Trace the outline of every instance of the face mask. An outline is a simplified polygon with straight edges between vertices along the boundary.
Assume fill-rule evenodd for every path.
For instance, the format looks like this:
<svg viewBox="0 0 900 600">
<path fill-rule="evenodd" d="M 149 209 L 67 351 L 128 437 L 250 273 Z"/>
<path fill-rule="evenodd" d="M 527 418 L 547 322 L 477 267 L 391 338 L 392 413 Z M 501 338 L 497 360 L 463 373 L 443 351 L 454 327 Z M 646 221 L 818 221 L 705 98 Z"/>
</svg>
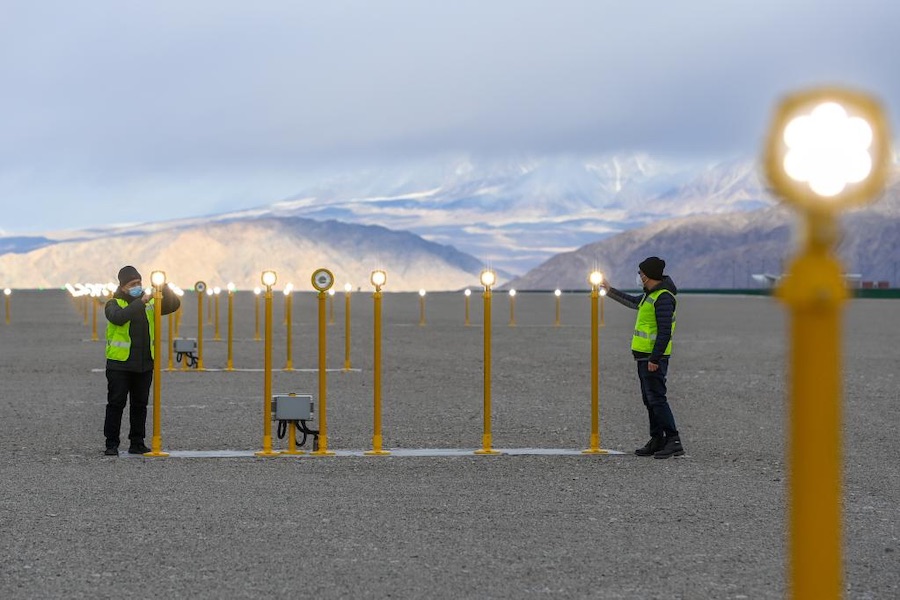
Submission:
<svg viewBox="0 0 900 600">
<path fill-rule="evenodd" d="M 139 286 L 138 286 L 128 290 L 128 293 L 131 297 L 136 298 L 140 297 L 143 293 L 143 289 Z"/>
</svg>

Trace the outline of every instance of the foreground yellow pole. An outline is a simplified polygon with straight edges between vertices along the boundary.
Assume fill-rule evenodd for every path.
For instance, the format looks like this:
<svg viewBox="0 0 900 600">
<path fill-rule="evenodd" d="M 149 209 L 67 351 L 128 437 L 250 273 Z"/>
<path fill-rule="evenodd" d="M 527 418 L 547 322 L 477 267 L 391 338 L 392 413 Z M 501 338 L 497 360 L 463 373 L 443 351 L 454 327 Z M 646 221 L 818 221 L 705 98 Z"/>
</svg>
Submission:
<svg viewBox="0 0 900 600">
<path fill-rule="evenodd" d="M 600 295 L 599 285 L 603 280 L 603 275 L 595 271 L 590 274 L 589 279 L 591 286 L 591 419 L 590 447 L 581 452 L 587 454 L 607 454 L 607 451 L 600 448 L 599 423 L 599 328 L 598 307 Z"/>
<path fill-rule="evenodd" d="M 374 418 L 372 450 L 365 452 L 366 455 L 387 455 L 391 453 L 382 449 L 381 393 L 381 313 L 382 293 L 381 288 L 386 281 L 386 272 L 378 270 L 371 273 L 371 281 L 375 288 L 373 296 L 374 309 L 373 318 L 374 323 L 373 374 L 373 397 L 374 405 L 373 410 Z"/>
<path fill-rule="evenodd" d="M 153 287 L 154 317 L 154 335 L 153 386 L 153 429 L 151 445 L 151 451 L 143 455 L 150 457 L 168 457 L 168 453 L 162 451 L 161 432 L 161 364 L 162 352 L 161 348 L 162 332 L 162 289 L 166 281 L 165 273 L 161 271 L 155 271 L 150 274 Z"/>
<path fill-rule="evenodd" d="M 256 456 L 265 457 L 279 456 L 272 449 L 271 420 L 272 378 L 272 305 L 273 296 L 272 287 L 277 279 L 276 273 L 272 271 L 264 271 L 262 275 L 262 282 L 265 287 L 265 322 L 264 327 L 265 331 L 264 352 L 264 387 L 263 410 L 264 425 L 263 430 L 263 450 L 255 453 Z"/>
<path fill-rule="evenodd" d="M 848 296 L 840 265 L 833 251 L 838 239 L 837 212 L 844 208 L 869 202 L 883 191 L 892 153 L 891 136 L 879 104 L 864 94 L 836 88 L 823 88 L 791 95 L 780 104 L 769 132 L 764 162 L 767 177 L 776 194 L 802 212 L 806 232 L 799 253 L 791 262 L 777 294 L 788 307 L 791 367 L 789 371 L 790 414 L 789 465 L 789 589 L 792 596 L 805 600 L 835 600 L 843 596 L 842 549 L 842 454 L 841 393 L 842 377 L 840 311 Z"/>
<path fill-rule="evenodd" d="M 312 453 L 318 456 L 333 456 L 334 452 L 328 451 L 328 407 L 326 391 L 327 380 L 326 365 L 326 340 L 328 336 L 328 323 L 325 318 L 325 303 L 328 297 L 328 289 L 334 280 L 334 276 L 326 269 L 319 269 L 313 275 L 313 284 L 319 291 L 319 425 L 319 449 Z M 317 281 L 323 281 L 321 277 L 327 277 L 327 287 L 317 284 Z M 348 290 L 347 297 L 349 302 L 350 294 Z"/>
<path fill-rule="evenodd" d="M 227 355 L 226 370 L 230 371 L 234 370 L 233 363 L 233 298 L 236 287 L 234 283 L 227 284 L 228 300 L 227 327 Z"/>
<path fill-rule="evenodd" d="M 473 452 L 478 455 L 496 455 L 501 453 L 492 449 L 491 414 L 491 297 L 491 287 L 496 279 L 492 270 L 484 270 L 481 274 L 481 282 L 484 287 L 483 299 L 484 303 L 483 331 L 484 337 L 484 373 L 483 396 L 483 425 L 482 448 Z"/>
</svg>

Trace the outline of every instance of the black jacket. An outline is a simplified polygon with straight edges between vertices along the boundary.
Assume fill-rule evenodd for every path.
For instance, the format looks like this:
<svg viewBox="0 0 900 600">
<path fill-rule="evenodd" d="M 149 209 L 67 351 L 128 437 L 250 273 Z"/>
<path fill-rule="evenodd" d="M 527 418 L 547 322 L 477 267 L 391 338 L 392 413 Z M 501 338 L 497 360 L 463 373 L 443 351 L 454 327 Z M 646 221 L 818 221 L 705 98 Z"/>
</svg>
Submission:
<svg viewBox="0 0 900 600">
<path fill-rule="evenodd" d="M 662 294 L 658 297 L 654 306 L 657 325 L 657 336 L 652 353 L 648 354 L 642 352 L 632 351 L 635 359 L 647 359 L 651 362 L 657 363 L 664 355 L 665 350 L 672 336 L 672 331 L 677 301 L 675 297 L 677 293 L 677 288 L 670 277 L 664 276 L 662 281 L 651 290 L 645 290 L 641 296 L 634 296 L 620 291 L 612 287 L 608 288 L 608 296 L 612 299 L 627 307 L 637 310 L 642 300 L 649 294 L 662 289 L 668 290 L 672 294 Z"/>
<path fill-rule="evenodd" d="M 107 360 L 106 368 L 110 370 L 140 372 L 145 372 L 153 369 L 153 362 L 150 345 L 149 326 L 145 313 L 146 305 L 138 298 L 133 298 L 119 288 L 105 306 L 105 315 L 108 321 L 116 325 L 123 325 L 130 322 L 129 333 L 131 340 L 131 347 L 128 359 L 124 361 Z M 175 311 L 180 307 L 180 298 L 167 286 L 163 288 L 162 314 L 166 315 Z M 115 299 L 121 299 L 129 303 L 126 307 L 120 307 Z M 158 336 L 163 332 L 156 332 Z"/>
</svg>

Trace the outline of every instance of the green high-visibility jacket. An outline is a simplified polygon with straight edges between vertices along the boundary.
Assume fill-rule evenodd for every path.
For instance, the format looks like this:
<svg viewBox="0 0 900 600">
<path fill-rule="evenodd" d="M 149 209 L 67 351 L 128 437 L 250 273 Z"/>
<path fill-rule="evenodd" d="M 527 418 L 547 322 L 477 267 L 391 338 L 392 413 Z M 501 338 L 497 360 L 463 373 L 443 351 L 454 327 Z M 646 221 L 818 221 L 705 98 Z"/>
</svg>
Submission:
<svg viewBox="0 0 900 600">
<path fill-rule="evenodd" d="M 644 296 L 638 307 L 638 312 L 634 329 L 631 347 L 633 351 L 652 354 L 657 337 L 658 330 L 655 311 L 655 302 L 662 293 L 672 293 L 666 289 L 660 289 Z M 665 356 L 671 355 L 672 349 L 672 339 L 670 339 L 664 351 Z M 672 336 L 673 338 L 676 326 L 675 315 L 673 312 L 672 327 Z"/>
<path fill-rule="evenodd" d="M 127 361 L 130 354 L 132 342 L 130 335 L 130 321 L 122 325 L 116 325 L 107 321 L 106 342 L 106 358 L 115 361 Z M 149 326 L 150 345 L 151 357 L 155 359 L 155 324 L 154 315 L 155 299 L 151 299 L 145 306 L 145 313 Z M 128 307 L 128 302 L 116 297 L 117 304 L 122 308 Z"/>
</svg>

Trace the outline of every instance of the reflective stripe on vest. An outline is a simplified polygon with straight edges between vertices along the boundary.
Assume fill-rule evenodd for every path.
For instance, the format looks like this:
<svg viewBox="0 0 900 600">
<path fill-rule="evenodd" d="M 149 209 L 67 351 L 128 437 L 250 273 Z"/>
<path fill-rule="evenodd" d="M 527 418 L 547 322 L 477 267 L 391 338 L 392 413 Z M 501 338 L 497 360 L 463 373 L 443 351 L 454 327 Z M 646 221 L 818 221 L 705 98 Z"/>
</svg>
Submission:
<svg viewBox="0 0 900 600">
<path fill-rule="evenodd" d="M 106 359 L 124 362 L 128 360 L 132 343 L 130 335 L 130 321 L 122 325 L 116 325 L 107 321 L 106 341 Z M 155 300 L 151 299 L 146 305 L 145 314 L 148 320 L 150 341 L 151 358 L 155 358 L 155 331 L 154 312 Z M 116 298 L 117 305 L 124 309 L 129 304 L 124 300 Z"/>
<path fill-rule="evenodd" d="M 664 293 L 672 293 L 668 290 L 662 289 L 646 295 L 639 305 L 631 346 L 632 350 L 648 354 L 652 353 L 657 337 L 658 330 L 655 312 L 655 304 L 658 297 Z M 672 335 L 663 354 L 667 356 L 672 353 L 672 340 L 675 330 L 675 316 L 673 312 L 672 327 Z"/>
</svg>

